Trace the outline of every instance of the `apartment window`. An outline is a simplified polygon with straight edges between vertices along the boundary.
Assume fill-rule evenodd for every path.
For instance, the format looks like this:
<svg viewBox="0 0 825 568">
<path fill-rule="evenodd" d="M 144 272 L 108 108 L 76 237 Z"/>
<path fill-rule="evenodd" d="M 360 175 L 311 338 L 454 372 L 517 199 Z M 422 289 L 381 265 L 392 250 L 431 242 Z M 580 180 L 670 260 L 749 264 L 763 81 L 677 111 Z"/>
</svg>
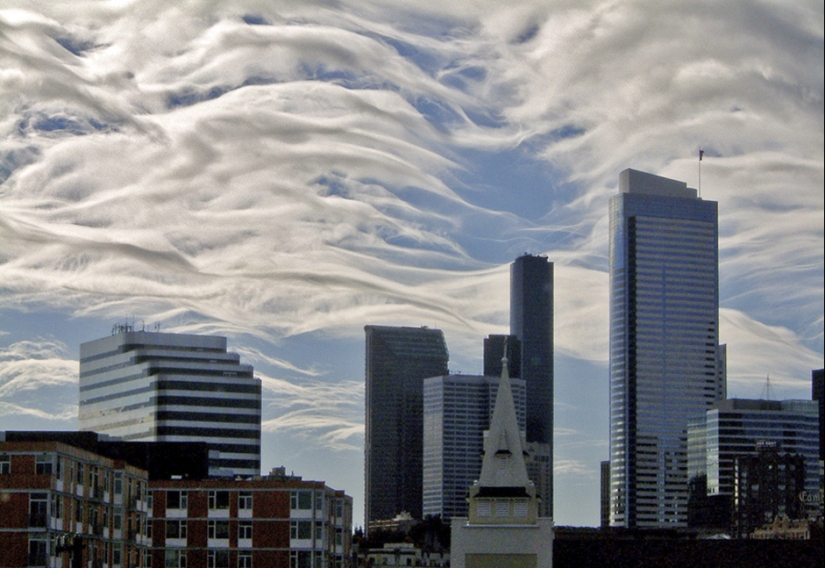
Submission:
<svg viewBox="0 0 825 568">
<path fill-rule="evenodd" d="M 82 522 L 83 519 L 82 514 L 83 514 L 82 503 L 80 500 L 74 500 L 75 521 L 78 523 Z"/>
<path fill-rule="evenodd" d="M 147 508 L 151 516 L 151 513 L 153 509 L 153 491 L 149 490 L 147 490 L 146 497 L 147 504 Z"/>
<path fill-rule="evenodd" d="M 290 568 L 312 568 L 312 555 L 311 551 L 290 551 Z"/>
<path fill-rule="evenodd" d="M 208 553 L 208 568 L 229 568 L 229 550 L 210 550 Z"/>
<path fill-rule="evenodd" d="M 114 530 L 121 530 L 122 528 L 122 517 L 120 513 L 115 512 L 113 520 Z"/>
<path fill-rule="evenodd" d="M 144 568 L 152 568 L 152 555 L 151 550 L 145 550 L 143 556 L 144 561 L 143 564 Z"/>
<path fill-rule="evenodd" d="M 312 508 L 312 491 L 304 490 L 298 490 L 296 491 L 292 491 L 290 495 L 291 509 L 295 509 L 308 510 Z"/>
<path fill-rule="evenodd" d="M 48 518 L 48 493 L 30 493 L 29 510 L 29 527 L 43 527 L 47 526 Z"/>
<path fill-rule="evenodd" d="M 187 539 L 187 525 L 186 521 L 166 521 L 166 538 L 181 539 Z"/>
<path fill-rule="evenodd" d="M 312 521 L 291 521 L 290 526 L 290 535 L 291 539 L 307 540 L 312 538 Z"/>
<path fill-rule="evenodd" d="M 208 526 L 208 539 L 229 539 L 229 521 L 209 521 Z"/>
<path fill-rule="evenodd" d="M 150 538 L 151 541 L 153 532 L 152 530 L 153 526 L 153 522 L 151 520 L 147 520 L 145 528 L 145 535 L 149 540 Z"/>
<path fill-rule="evenodd" d="M 121 473 L 114 473 L 114 494 L 119 495 L 123 493 L 123 479 Z"/>
<path fill-rule="evenodd" d="M 52 475 L 53 468 L 53 461 L 51 455 L 37 455 L 36 458 L 36 469 L 35 473 L 39 475 L 44 474 Z"/>
<path fill-rule="evenodd" d="M 186 551 L 172 548 L 167 548 L 165 552 L 165 568 L 186 568 Z"/>
<path fill-rule="evenodd" d="M 121 549 L 116 547 L 113 551 L 113 565 L 118 566 L 122 564 L 121 555 Z"/>
<path fill-rule="evenodd" d="M 188 493 L 185 491 L 167 491 L 167 502 L 166 509 L 188 509 Z"/>
<path fill-rule="evenodd" d="M 0 456 L 0 475 L 9 475 L 10 473 L 11 465 L 10 456 L 5 454 Z"/>
<path fill-rule="evenodd" d="M 319 511 L 323 509 L 324 495 L 323 491 L 318 491 L 316 492 L 315 493 L 315 509 Z"/>
<path fill-rule="evenodd" d="M 252 556 L 251 552 L 238 552 L 238 568 L 252 568 Z"/>
<path fill-rule="evenodd" d="M 238 538 L 242 540 L 244 539 L 248 540 L 252 539 L 252 522 L 239 522 L 238 527 Z"/>
<path fill-rule="evenodd" d="M 56 519 L 61 519 L 63 516 L 63 497 L 59 495 L 54 495 L 52 499 L 52 507 L 51 516 Z"/>
<path fill-rule="evenodd" d="M 39 566 L 46 566 L 48 561 L 47 546 L 47 540 L 29 540 L 28 561 L 28 567 Z"/>
<path fill-rule="evenodd" d="M 238 499 L 238 506 L 239 510 L 252 510 L 252 491 L 240 491 Z"/>
<path fill-rule="evenodd" d="M 209 491 L 208 499 L 208 503 L 209 509 L 229 509 L 229 491 L 214 491 Z"/>
<path fill-rule="evenodd" d="M 79 463 L 77 464 L 76 475 L 76 483 L 80 485 L 83 485 L 84 479 L 84 465 L 83 463 Z"/>
</svg>

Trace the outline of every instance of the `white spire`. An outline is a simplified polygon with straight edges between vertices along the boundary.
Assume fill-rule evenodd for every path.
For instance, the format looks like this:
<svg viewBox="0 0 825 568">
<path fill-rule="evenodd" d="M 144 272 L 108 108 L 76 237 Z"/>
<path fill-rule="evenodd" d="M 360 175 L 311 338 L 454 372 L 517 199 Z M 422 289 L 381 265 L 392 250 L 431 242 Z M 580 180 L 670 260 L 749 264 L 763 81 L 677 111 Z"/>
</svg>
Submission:
<svg viewBox="0 0 825 568">
<path fill-rule="evenodd" d="M 485 434 L 484 445 L 484 456 L 478 486 L 483 487 L 526 487 L 530 485 L 524 458 L 522 437 L 518 424 L 508 370 L 507 349 L 507 341 L 505 340 L 501 375 L 492 418 L 489 429 Z"/>
</svg>

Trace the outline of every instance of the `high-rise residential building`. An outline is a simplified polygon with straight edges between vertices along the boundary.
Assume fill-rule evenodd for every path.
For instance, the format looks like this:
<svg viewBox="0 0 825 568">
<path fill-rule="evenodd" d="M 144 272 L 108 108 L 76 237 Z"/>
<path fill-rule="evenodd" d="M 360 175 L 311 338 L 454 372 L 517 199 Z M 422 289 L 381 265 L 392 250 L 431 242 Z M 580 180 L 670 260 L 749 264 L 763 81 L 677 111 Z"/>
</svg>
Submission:
<svg viewBox="0 0 825 568">
<path fill-rule="evenodd" d="M 544 256 L 522 255 L 511 264 L 510 333 L 517 338 L 520 345 L 521 355 L 519 367 L 520 377 L 525 381 L 527 390 L 527 442 L 547 444 L 548 446 L 542 453 L 551 456 L 544 476 L 550 493 L 542 496 L 542 515 L 552 517 L 553 507 L 552 483 L 553 475 L 554 373 L 554 346 L 553 264 Z"/>
<path fill-rule="evenodd" d="M 819 442 L 817 402 L 804 400 L 786 400 L 782 401 L 737 399 L 728 399 L 717 403 L 688 422 L 688 475 L 691 483 L 701 482 L 697 489 L 705 491 L 705 496 L 699 494 L 695 500 L 714 518 L 735 519 L 737 515 L 736 462 L 745 458 L 757 456 L 768 446 L 781 455 L 801 456 L 804 466 L 804 490 L 811 495 L 817 495 L 820 483 L 818 460 Z M 711 506 L 714 501 L 722 507 L 728 507 L 727 511 L 717 511 Z M 749 462 L 752 480 L 757 462 Z M 762 491 L 767 493 L 773 489 L 763 486 Z M 696 519 L 701 525 L 705 519 Z M 750 513 L 744 517 L 753 518 Z M 790 511 L 780 511 L 786 515 Z"/>
<path fill-rule="evenodd" d="M 468 512 L 467 496 L 469 487 L 480 477 L 483 452 L 483 434 L 490 424 L 499 384 L 499 376 L 455 375 L 428 378 L 424 381 L 423 516 L 438 515 L 447 523 L 454 517 L 466 517 Z M 524 432 L 526 399 L 524 381 L 512 378 L 511 382 L 519 429 Z M 504 345 L 498 354 L 500 361 Z"/>
<path fill-rule="evenodd" d="M 224 337 L 137 331 L 128 326 L 117 326 L 111 336 L 80 345 L 79 425 L 81 430 L 92 431 L 129 441 L 207 442 L 210 453 L 209 474 L 213 476 L 254 476 L 260 474 L 261 382 L 253 376 L 253 366 L 241 364 L 238 353 L 227 352 L 227 341 Z"/>
<path fill-rule="evenodd" d="M 366 341 L 365 379 L 366 383 L 365 426 L 365 521 L 367 530 L 377 521 L 393 519 L 404 511 L 417 519 L 422 519 L 423 423 L 423 400 L 424 378 L 448 375 L 448 353 L 443 334 L 440 330 L 427 328 L 377 326 L 369 325 L 365 327 Z"/>
<path fill-rule="evenodd" d="M 610 408 L 611 525 L 633 528 L 683 527 L 687 521 L 688 478 L 687 473 L 687 421 L 719 400 L 725 393 L 718 328 L 718 241 L 717 202 L 698 199 L 696 190 L 679 181 L 629 169 L 619 175 L 619 193 L 610 199 Z"/>
</svg>

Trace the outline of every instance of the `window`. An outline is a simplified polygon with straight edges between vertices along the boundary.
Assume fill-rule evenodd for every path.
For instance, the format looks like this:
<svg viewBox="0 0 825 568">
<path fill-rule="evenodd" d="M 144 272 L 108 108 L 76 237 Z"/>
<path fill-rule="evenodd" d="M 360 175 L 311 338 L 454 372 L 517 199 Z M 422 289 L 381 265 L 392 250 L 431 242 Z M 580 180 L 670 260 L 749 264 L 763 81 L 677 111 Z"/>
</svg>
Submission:
<svg viewBox="0 0 825 568">
<path fill-rule="evenodd" d="M 58 519 L 62 519 L 63 515 L 63 497 L 60 495 L 54 495 L 52 502 L 52 510 L 51 517 Z"/>
<path fill-rule="evenodd" d="M 121 530 L 122 528 L 122 516 L 120 513 L 116 512 L 115 511 L 113 520 L 114 530 Z"/>
<path fill-rule="evenodd" d="M 123 481 L 121 473 L 114 473 L 114 494 L 118 495 L 122 494 L 123 490 Z"/>
<path fill-rule="evenodd" d="M 238 506 L 239 510 L 252 510 L 252 491 L 240 491 L 238 499 Z"/>
<path fill-rule="evenodd" d="M 208 539 L 229 539 L 229 521 L 209 521 L 208 526 Z"/>
<path fill-rule="evenodd" d="M 84 465 L 83 463 L 79 463 L 77 464 L 76 475 L 76 483 L 80 485 L 83 485 L 84 481 Z"/>
<path fill-rule="evenodd" d="M 214 491 L 209 491 L 208 502 L 209 509 L 229 509 L 229 491 L 220 491 L 212 490 Z"/>
<path fill-rule="evenodd" d="M 290 568 L 312 568 L 311 563 L 312 559 L 312 555 L 310 551 L 290 551 Z"/>
<path fill-rule="evenodd" d="M 312 538 L 312 521 L 291 521 L 290 526 L 290 538 L 293 539 L 307 540 Z"/>
<path fill-rule="evenodd" d="M 153 532 L 152 533 L 153 523 L 151 520 L 147 520 L 146 525 L 145 531 L 145 535 L 149 540 L 150 538 L 151 541 Z"/>
<path fill-rule="evenodd" d="M 291 505 L 291 509 L 295 509 L 308 510 L 312 508 L 312 491 L 305 491 L 300 490 L 296 491 L 292 491 L 290 497 Z"/>
<path fill-rule="evenodd" d="M 48 518 L 48 497 L 47 493 L 30 493 L 29 510 L 29 527 L 43 527 L 47 526 Z"/>
<path fill-rule="evenodd" d="M 0 475 L 6 475 L 10 474 L 11 464 L 10 460 L 10 456 L 4 454 L 0 456 Z"/>
<path fill-rule="evenodd" d="M 229 550 L 210 550 L 208 554 L 208 568 L 229 568 Z"/>
<path fill-rule="evenodd" d="M 36 469 L 35 473 L 39 475 L 46 474 L 51 476 L 53 463 L 51 455 L 37 455 L 36 458 Z"/>
<path fill-rule="evenodd" d="M 238 552 L 238 568 L 252 568 L 252 556 L 251 552 Z"/>
<path fill-rule="evenodd" d="M 28 566 L 46 566 L 48 561 L 47 550 L 47 540 L 29 540 L 28 562 Z"/>
<path fill-rule="evenodd" d="M 188 509 L 188 495 L 186 491 L 167 491 L 167 509 Z"/>
<path fill-rule="evenodd" d="M 165 568 L 186 568 L 186 551 L 172 548 L 167 548 L 165 552 Z"/>
<path fill-rule="evenodd" d="M 143 557 L 144 557 L 144 562 L 143 564 L 144 568 L 152 568 L 152 555 L 151 550 L 145 550 Z"/>
<path fill-rule="evenodd" d="M 186 521 L 166 521 L 166 538 L 175 539 L 187 539 L 187 525 Z"/>
<path fill-rule="evenodd" d="M 238 527 L 238 538 L 242 540 L 252 540 L 252 522 L 239 522 Z"/>
</svg>

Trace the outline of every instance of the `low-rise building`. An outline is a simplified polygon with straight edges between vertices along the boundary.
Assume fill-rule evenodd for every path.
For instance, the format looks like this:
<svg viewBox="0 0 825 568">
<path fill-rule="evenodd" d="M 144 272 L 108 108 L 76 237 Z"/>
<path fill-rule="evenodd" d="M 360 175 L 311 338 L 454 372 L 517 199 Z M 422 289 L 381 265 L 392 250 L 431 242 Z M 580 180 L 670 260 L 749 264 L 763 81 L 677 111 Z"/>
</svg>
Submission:
<svg viewBox="0 0 825 568">
<path fill-rule="evenodd" d="M 115 460 L 58 441 L 31 441 L 9 442 L 0 437 L 0 552 L 0 567 L 40 567 L 69 568 L 72 554 L 81 554 L 82 566 L 121 568 L 141 568 L 148 541 L 146 535 L 148 475 L 146 471 L 119 460 Z M 71 551 L 57 545 L 68 541 L 78 543 Z"/>
<path fill-rule="evenodd" d="M 271 475 L 251 479 L 159 480 L 150 483 L 151 507 L 147 526 L 152 545 L 146 551 L 146 566 L 172 568 L 308 568 L 317 566 L 345 568 L 350 558 L 352 516 L 352 499 L 343 492 L 329 488 L 321 481 L 304 481 L 301 477 L 284 475 L 283 470 L 275 470 Z"/>
</svg>

